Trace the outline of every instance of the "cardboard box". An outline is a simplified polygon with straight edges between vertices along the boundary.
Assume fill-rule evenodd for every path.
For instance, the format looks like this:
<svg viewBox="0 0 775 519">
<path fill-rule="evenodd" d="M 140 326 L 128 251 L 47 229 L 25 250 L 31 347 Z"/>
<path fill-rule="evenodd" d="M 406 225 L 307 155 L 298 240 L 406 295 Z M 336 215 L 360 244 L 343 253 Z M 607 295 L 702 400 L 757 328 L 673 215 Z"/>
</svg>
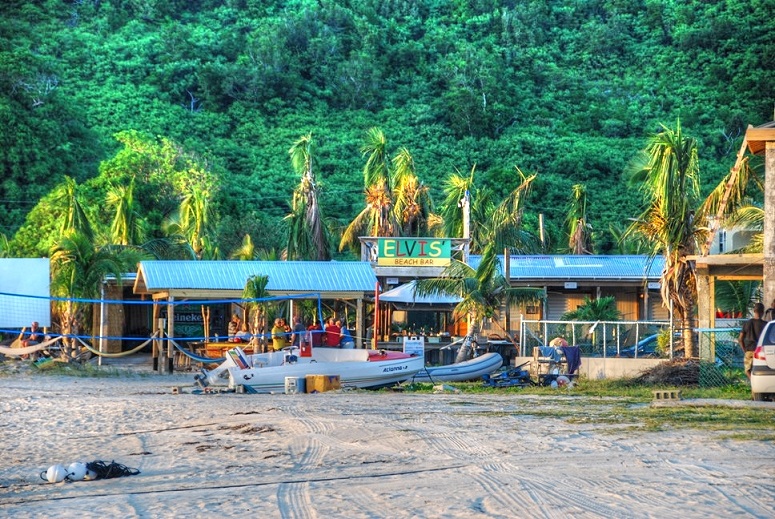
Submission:
<svg viewBox="0 0 775 519">
<path fill-rule="evenodd" d="M 341 387 L 339 375 L 307 375 L 305 380 L 306 390 L 307 393 L 318 393 L 338 389 Z"/>
</svg>

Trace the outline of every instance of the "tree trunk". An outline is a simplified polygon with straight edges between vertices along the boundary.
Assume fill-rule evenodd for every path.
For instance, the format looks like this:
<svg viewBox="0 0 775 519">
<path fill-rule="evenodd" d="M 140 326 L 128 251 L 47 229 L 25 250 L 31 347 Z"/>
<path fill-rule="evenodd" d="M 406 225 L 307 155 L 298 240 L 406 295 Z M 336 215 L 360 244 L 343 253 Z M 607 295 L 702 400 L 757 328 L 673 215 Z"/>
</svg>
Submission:
<svg viewBox="0 0 775 519">
<path fill-rule="evenodd" d="M 455 363 L 463 362 L 473 358 L 474 350 L 474 339 L 477 335 L 480 327 L 478 324 L 473 324 L 469 330 L 463 343 L 459 349 L 456 356 Z M 472 321 L 478 323 L 478 319 Z"/>
</svg>

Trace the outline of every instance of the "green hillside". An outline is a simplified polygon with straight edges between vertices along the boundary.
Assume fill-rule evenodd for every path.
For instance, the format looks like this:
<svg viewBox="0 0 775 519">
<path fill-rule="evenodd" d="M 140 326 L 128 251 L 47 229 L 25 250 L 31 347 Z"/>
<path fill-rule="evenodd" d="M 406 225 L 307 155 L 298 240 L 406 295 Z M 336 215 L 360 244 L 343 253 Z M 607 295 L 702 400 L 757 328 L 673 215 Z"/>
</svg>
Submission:
<svg viewBox="0 0 775 519">
<path fill-rule="evenodd" d="M 419 177 L 440 201 L 442 180 L 453 171 L 467 174 L 476 163 L 477 182 L 501 196 L 517 186 L 516 168 L 539 175 L 529 206 L 528 224 L 534 224 L 538 212 L 545 213 L 553 243 L 562 245 L 561 228 L 573 183 L 587 184 L 590 222 L 597 231 L 597 252 L 609 250 L 608 224 L 637 215 L 640 195 L 625 183 L 626 164 L 643 148 L 647 136 L 680 119 L 685 132 L 699 139 L 703 186 L 707 190 L 730 170 L 745 127 L 772 120 L 775 97 L 775 21 L 772 1 L 627 0 L 523 1 L 300 0 L 290 1 L 212 0 L 6 0 L 0 8 L 0 122 L 1 136 L 0 231 L 10 238 L 18 232 L 29 212 L 68 174 L 82 184 L 99 176 L 101 163 L 114 159 L 123 146 L 115 137 L 118 132 L 132 131 L 169 140 L 197 157 L 219 181 L 216 197 L 222 252 L 233 250 L 247 231 L 266 249 L 283 247 L 281 222 L 298 179 L 291 167 L 287 149 L 302 135 L 312 131 L 324 212 L 341 228 L 363 207 L 362 144 L 367 128 L 382 128 L 394 153 L 404 146 L 413 155 Z M 16 241 L 47 243 L 27 228 Z M 167 208 L 154 206 L 160 220 Z"/>
</svg>

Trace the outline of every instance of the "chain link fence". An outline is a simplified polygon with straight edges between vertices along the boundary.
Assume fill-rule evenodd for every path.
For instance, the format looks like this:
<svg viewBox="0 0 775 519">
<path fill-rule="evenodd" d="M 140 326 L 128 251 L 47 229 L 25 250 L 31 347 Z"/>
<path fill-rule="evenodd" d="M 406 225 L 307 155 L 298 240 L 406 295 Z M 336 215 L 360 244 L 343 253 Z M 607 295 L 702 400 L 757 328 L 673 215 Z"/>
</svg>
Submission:
<svg viewBox="0 0 775 519">
<path fill-rule="evenodd" d="M 579 346 L 584 357 L 661 358 L 667 360 L 684 357 L 680 328 L 673 328 L 674 339 L 671 346 L 665 335 L 669 336 L 670 323 L 661 321 L 648 322 L 644 321 L 593 322 L 571 321 L 543 321 L 522 319 L 520 334 L 520 356 L 532 356 L 534 347 L 546 346 L 554 337 L 563 337 L 571 346 Z M 740 328 L 695 329 L 697 344 L 696 350 L 699 360 L 699 387 L 719 387 L 739 382 L 743 376 L 743 354 L 737 342 Z M 658 340 L 660 333 L 664 338 Z"/>
<path fill-rule="evenodd" d="M 698 329 L 698 347 L 700 362 L 699 387 L 719 387 L 731 384 L 738 380 L 743 372 L 743 363 L 744 355 L 736 339 L 740 332 L 740 328 L 717 328 L 713 329 Z"/>
</svg>

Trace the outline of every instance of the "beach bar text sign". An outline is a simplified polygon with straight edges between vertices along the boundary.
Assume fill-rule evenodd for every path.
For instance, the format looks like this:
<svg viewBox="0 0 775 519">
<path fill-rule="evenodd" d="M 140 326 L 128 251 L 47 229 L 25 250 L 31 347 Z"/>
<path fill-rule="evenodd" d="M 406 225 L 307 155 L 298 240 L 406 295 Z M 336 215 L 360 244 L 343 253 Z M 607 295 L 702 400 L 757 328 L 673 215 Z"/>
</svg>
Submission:
<svg viewBox="0 0 775 519">
<path fill-rule="evenodd" d="M 378 243 L 378 266 L 445 266 L 450 264 L 451 252 L 451 240 L 447 239 L 419 238 L 379 238 Z"/>
</svg>

